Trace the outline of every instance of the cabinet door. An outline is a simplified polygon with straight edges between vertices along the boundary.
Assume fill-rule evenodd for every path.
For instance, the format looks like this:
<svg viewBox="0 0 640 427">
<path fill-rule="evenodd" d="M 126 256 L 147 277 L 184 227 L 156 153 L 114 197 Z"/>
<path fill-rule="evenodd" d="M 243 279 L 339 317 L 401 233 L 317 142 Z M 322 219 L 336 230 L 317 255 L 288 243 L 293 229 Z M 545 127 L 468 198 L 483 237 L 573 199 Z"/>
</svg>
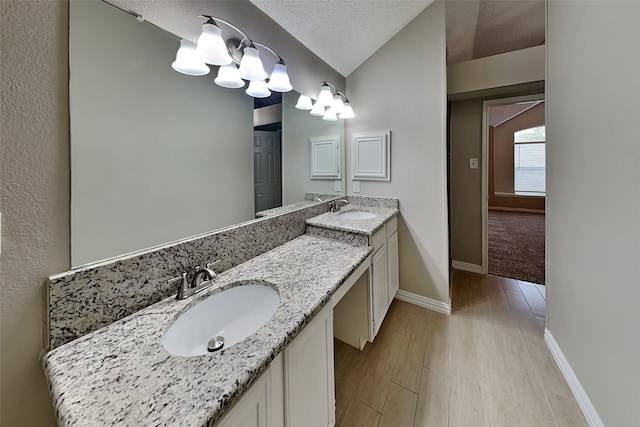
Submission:
<svg viewBox="0 0 640 427">
<path fill-rule="evenodd" d="M 243 396 L 240 400 L 226 416 L 221 421 L 217 427 L 284 427 L 281 412 L 281 408 L 283 404 L 282 386 L 283 376 L 282 359 L 279 355 L 272 363 L 270 368 L 262 374 L 262 375 Z"/>
<path fill-rule="evenodd" d="M 375 337 L 379 330 L 388 307 L 387 292 L 387 249 L 385 244 L 372 256 L 372 293 L 373 323 L 373 336 Z"/>
<path fill-rule="evenodd" d="M 398 233 L 394 232 L 387 241 L 387 263 L 388 285 L 388 305 L 391 304 L 399 288 L 399 274 L 398 251 Z"/>
<path fill-rule="evenodd" d="M 332 309 L 328 304 L 285 350 L 285 419 L 287 427 L 324 427 L 333 426 L 335 422 L 334 361 L 333 356 L 333 326 Z"/>
</svg>

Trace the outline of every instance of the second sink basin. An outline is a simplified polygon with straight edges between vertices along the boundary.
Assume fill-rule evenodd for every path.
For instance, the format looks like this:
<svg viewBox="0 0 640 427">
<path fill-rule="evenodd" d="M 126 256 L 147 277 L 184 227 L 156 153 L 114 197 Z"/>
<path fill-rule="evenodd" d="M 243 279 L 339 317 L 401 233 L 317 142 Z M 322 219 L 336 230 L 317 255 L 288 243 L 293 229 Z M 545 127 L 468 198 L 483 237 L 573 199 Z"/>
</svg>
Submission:
<svg viewBox="0 0 640 427">
<path fill-rule="evenodd" d="M 249 280 L 237 286 L 228 288 L 201 301 L 185 312 L 170 326 L 163 337 L 162 344 L 167 351 L 175 355 L 186 356 L 204 355 L 209 353 L 208 346 L 209 341 L 216 337 L 220 336 L 224 338 L 224 345 L 221 349 L 226 349 L 243 340 L 264 325 L 274 314 L 280 302 L 279 292 L 273 287 L 264 282 L 256 280 Z"/>
<path fill-rule="evenodd" d="M 376 214 L 375 214 L 368 212 L 356 210 L 348 210 L 350 211 L 345 211 L 338 214 L 338 216 L 344 219 L 351 220 L 362 220 L 371 219 L 376 217 Z"/>
</svg>

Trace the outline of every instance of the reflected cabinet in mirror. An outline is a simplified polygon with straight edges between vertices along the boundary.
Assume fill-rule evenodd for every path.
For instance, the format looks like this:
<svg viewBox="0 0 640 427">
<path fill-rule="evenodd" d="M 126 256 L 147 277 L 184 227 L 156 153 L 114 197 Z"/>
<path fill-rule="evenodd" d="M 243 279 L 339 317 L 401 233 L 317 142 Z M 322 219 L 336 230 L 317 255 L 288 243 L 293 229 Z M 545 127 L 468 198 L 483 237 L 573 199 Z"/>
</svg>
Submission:
<svg viewBox="0 0 640 427">
<path fill-rule="evenodd" d="M 207 76 L 196 77 L 179 74 L 170 67 L 180 42 L 177 37 L 147 22 L 138 22 L 135 17 L 101 1 L 70 2 L 69 59 L 70 64 L 71 168 L 71 228 L 72 266 L 78 266 L 163 244 L 256 218 L 254 165 L 254 100 L 241 89 L 228 89 L 214 85 L 217 67 Z M 294 108 L 298 94 L 290 91 L 282 96 L 281 130 L 278 134 L 280 169 L 272 172 L 280 174 L 280 200 L 277 204 L 294 205 L 303 201 L 307 192 L 341 194 L 344 186 L 333 181 L 311 179 L 309 169 L 309 138 L 339 133 L 344 142 L 343 122 L 326 122 Z M 202 24 L 194 17 L 194 27 Z"/>
</svg>

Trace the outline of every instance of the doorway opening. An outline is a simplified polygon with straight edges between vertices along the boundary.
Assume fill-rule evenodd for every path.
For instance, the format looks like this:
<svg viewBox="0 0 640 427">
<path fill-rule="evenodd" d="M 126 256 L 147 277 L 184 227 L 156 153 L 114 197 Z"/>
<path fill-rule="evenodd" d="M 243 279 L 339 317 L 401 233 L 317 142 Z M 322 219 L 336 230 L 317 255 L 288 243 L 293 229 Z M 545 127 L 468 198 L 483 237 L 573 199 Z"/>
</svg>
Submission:
<svg viewBox="0 0 640 427">
<path fill-rule="evenodd" d="M 545 109 L 544 94 L 530 96 L 483 101 L 483 164 L 488 165 L 483 172 L 483 268 L 485 273 L 515 279 L 528 286 L 544 285 L 545 281 L 545 152 Z M 544 289 L 536 288 L 544 297 Z"/>
<path fill-rule="evenodd" d="M 253 149 L 254 183 L 254 208 L 256 213 L 282 206 L 282 94 L 274 91 L 268 98 L 254 98 L 254 126 Z"/>
</svg>

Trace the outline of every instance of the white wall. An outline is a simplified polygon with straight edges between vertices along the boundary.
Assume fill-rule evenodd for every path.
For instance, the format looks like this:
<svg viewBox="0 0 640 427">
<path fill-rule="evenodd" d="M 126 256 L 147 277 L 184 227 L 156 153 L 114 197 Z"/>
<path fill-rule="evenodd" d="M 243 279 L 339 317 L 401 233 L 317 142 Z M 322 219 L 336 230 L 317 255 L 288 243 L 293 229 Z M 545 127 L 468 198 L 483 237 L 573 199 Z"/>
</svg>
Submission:
<svg viewBox="0 0 640 427">
<path fill-rule="evenodd" d="M 361 195 L 399 197 L 401 214 L 399 226 L 400 287 L 404 290 L 443 302 L 449 303 L 449 289 L 446 182 L 445 124 L 446 110 L 445 20 L 444 3 L 439 1 L 432 4 L 347 78 L 347 93 L 354 107 L 356 118 L 348 121 L 346 127 L 349 144 L 352 133 L 390 129 L 392 133 L 391 154 L 391 182 L 361 181 Z M 347 193 L 352 194 L 350 174 L 347 183 Z M 347 155 L 348 171 L 350 163 Z"/>
<path fill-rule="evenodd" d="M 640 59 L 638 53 L 640 2 L 578 2 L 550 1 L 548 5 L 547 138 L 548 155 L 547 226 L 547 273 L 549 312 L 549 328 L 605 425 L 611 427 L 637 426 L 640 416 L 640 393 L 637 388 L 640 377 L 640 336 L 638 314 L 640 295 L 638 264 L 640 257 L 640 145 L 638 137 L 638 119 L 640 115 L 637 99 L 640 88 Z"/>
<path fill-rule="evenodd" d="M 182 75 L 170 68 L 180 41 L 149 23 L 140 23 L 132 16 L 106 3 L 94 1 L 70 3 L 70 33 L 69 37 L 72 182 L 71 213 L 72 265 L 80 265 L 166 243 L 254 218 L 253 175 L 253 99 L 239 89 L 226 89 L 213 84 L 216 68 L 207 76 L 198 77 Z"/>
<path fill-rule="evenodd" d="M 333 135 L 340 135 L 342 146 L 342 169 L 344 177 L 344 121 L 340 120 L 332 122 L 325 121 L 320 117 L 310 115 L 308 111 L 302 111 L 294 108 L 299 94 L 294 91 L 283 94 L 282 112 L 282 143 L 283 205 L 299 202 L 303 200 L 306 192 L 329 193 L 334 193 L 334 180 L 319 180 L 310 178 L 310 137 Z M 342 194 L 343 190 L 336 193 Z"/>
<path fill-rule="evenodd" d="M 43 344 L 43 289 L 48 275 L 69 268 L 69 167 L 67 81 L 67 3 L 61 2 L 0 1 L 0 62 L 1 82 L 0 167 L 2 227 L 2 251 L 0 255 L 1 310 L 0 375 L 0 426 L 51 426 L 55 424 L 47 387 L 40 361 Z"/>
</svg>

